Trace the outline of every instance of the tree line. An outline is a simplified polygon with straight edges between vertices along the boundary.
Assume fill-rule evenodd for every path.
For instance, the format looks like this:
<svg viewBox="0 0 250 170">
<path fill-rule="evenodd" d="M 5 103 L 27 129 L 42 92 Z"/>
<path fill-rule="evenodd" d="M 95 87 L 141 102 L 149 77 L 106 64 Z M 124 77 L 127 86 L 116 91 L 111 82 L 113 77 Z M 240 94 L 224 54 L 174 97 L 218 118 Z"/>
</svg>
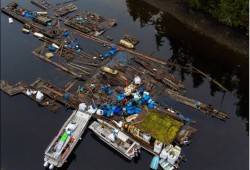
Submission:
<svg viewBox="0 0 250 170">
<path fill-rule="evenodd" d="M 239 27 L 248 30 L 249 20 L 249 1 L 247 0 L 182 0 L 185 2 L 192 8 L 202 10 L 207 12 L 217 19 L 220 22 L 225 24 L 229 26 Z"/>
</svg>

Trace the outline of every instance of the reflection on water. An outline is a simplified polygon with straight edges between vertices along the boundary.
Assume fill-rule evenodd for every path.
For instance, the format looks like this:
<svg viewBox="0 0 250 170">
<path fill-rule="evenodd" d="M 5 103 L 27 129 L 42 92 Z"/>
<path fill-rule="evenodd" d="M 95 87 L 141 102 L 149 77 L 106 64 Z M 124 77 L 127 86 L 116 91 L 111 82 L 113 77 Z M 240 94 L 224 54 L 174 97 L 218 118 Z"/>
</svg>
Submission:
<svg viewBox="0 0 250 170">
<path fill-rule="evenodd" d="M 165 37 L 169 40 L 173 54 L 168 60 L 184 66 L 192 65 L 208 74 L 223 85 L 230 91 L 235 93 L 238 100 L 237 105 L 236 114 L 247 120 L 246 129 L 248 132 L 248 123 L 249 119 L 248 115 L 248 105 L 249 83 L 248 79 L 249 75 L 248 70 L 248 60 L 246 57 L 236 54 L 222 46 L 214 43 L 214 41 L 188 29 L 184 29 L 185 26 L 169 14 L 162 12 L 158 9 L 142 1 L 126 0 L 127 4 L 128 10 L 134 21 L 138 19 L 142 27 L 149 25 L 153 25 L 156 31 L 155 38 L 157 49 L 163 45 Z M 180 71 L 181 79 L 185 80 L 187 76 L 192 76 L 193 82 L 193 87 L 196 88 L 200 86 L 204 83 L 204 79 L 201 75 L 182 68 Z M 210 92 L 211 96 L 214 96 L 216 92 L 224 92 L 215 84 L 210 81 Z M 172 68 L 173 72 L 177 71 L 176 68 Z"/>
</svg>

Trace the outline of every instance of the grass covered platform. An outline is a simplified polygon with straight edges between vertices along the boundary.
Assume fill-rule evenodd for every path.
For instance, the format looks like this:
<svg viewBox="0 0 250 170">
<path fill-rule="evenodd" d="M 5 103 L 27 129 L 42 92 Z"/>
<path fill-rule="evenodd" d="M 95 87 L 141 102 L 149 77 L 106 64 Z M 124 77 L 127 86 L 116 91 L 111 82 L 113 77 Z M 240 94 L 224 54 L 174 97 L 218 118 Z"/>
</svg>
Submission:
<svg viewBox="0 0 250 170">
<path fill-rule="evenodd" d="M 151 135 L 154 138 L 164 143 L 169 144 L 167 143 L 172 143 L 176 136 L 182 126 L 182 123 L 172 118 L 166 114 L 159 113 L 155 110 L 152 110 L 146 109 L 147 114 L 145 116 L 144 120 L 137 124 L 136 123 L 136 127 L 145 133 L 147 133 Z"/>
</svg>

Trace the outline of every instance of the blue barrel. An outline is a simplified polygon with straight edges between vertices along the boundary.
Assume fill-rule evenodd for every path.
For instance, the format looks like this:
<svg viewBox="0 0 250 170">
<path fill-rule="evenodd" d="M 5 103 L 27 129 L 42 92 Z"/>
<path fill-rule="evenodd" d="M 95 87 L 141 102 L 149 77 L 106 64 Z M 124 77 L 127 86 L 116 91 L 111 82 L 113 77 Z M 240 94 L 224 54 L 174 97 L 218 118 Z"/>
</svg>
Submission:
<svg viewBox="0 0 250 170">
<path fill-rule="evenodd" d="M 51 45 L 49 47 L 48 45 L 48 50 L 52 52 L 53 52 L 57 49 Z"/>
<path fill-rule="evenodd" d="M 66 37 L 70 34 L 67 30 L 66 33 L 65 31 L 63 35 L 65 36 L 63 37 Z"/>
<path fill-rule="evenodd" d="M 69 98 L 69 96 L 66 92 L 63 97 L 65 98 L 63 99 L 67 101 Z"/>
<path fill-rule="evenodd" d="M 108 90 L 108 95 L 112 94 L 113 90 L 111 89 Z"/>
<path fill-rule="evenodd" d="M 109 57 L 111 55 L 109 54 L 104 54 L 103 57 L 104 59 Z"/>
<path fill-rule="evenodd" d="M 115 52 L 114 50 L 110 50 L 109 52 L 112 56 L 113 54 L 114 56 Z"/>
<path fill-rule="evenodd" d="M 144 92 L 144 88 L 140 87 L 139 92 L 142 94 Z"/>
<path fill-rule="evenodd" d="M 114 114 L 117 115 L 118 115 L 121 110 L 119 107 L 116 107 L 115 111 L 114 109 Z"/>
<path fill-rule="evenodd" d="M 111 46 L 111 50 L 115 50 L 116 51 L 117 50 L 116 46 Z"/>
<path fill-rule="evenodd" d="M 106 91 L 107 91 L 108 87 L 106 84 L 103 86 L 103 90 Z"/>
<path fill-rule="evenodd" d="M 139 114 L 140 113 L 142 109 L 140 108 L 135 108 L 135 114 Z"/>
<path fill-rule="evenodd" d="M 111 108 L 110 104 L 106 104 L 107 109 L 111 109 Z"/>
</svg>

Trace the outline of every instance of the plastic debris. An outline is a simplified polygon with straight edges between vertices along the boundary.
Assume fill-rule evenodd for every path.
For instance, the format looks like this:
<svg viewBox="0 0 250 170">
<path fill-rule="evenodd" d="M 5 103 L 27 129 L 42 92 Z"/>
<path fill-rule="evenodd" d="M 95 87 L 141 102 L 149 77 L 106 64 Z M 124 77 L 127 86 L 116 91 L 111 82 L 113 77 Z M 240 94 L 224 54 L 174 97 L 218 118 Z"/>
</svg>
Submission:
<svg viewBox="0 0 250 170">
<path fill-rule="evenodd" d="M 10 18 L 8 19 L 10 24 L 13 23 L 13 18 Z"/>
<path fill-rule="evenodd" d="M 66 37 L 70 34 L 67 30 L 66 32 L 64 32 L 63 36 Z"/>
<path fill-rule="evenodd" d="M 137 75 L 134 79 L 134 83 L 137 85 L 141 84 L 141 78 L 138 76 Z"/>
</svg>

